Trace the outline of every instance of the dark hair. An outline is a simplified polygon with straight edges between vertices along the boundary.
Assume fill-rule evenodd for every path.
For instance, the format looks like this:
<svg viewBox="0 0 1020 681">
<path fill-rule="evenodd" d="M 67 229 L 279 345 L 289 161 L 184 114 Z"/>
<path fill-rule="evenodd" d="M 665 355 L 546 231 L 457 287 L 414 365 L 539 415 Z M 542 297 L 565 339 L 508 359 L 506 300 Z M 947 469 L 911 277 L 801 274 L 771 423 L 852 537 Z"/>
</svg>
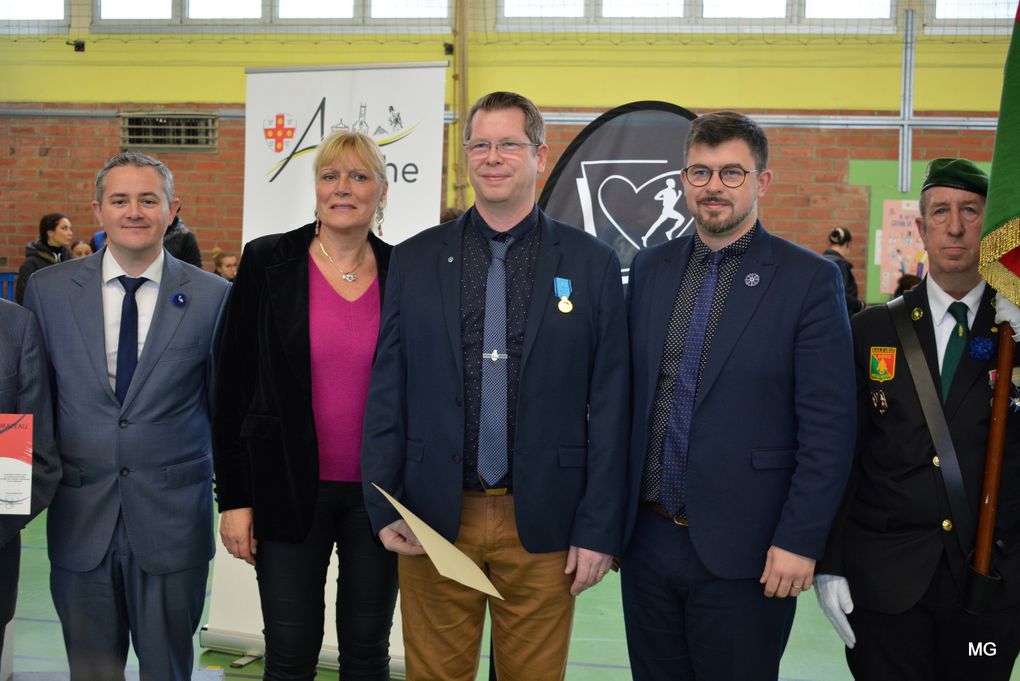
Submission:
<svg viewBox="0 0 1020 681">
<path fill-rule="evenodd" d="M 462 209 L 455 207 L 448 207 L 450 206 L 442 208 L 440 215 L 440 223 L 444 223 L 456 219 L 461 216 L 464 212 Z"/>
<path fill-rule="evenodd" d="M 903 274 L 898 281 L 896 289 L 893 295 L 893 299 L 900 296 L 907 291 L 912 289 L 921 283 L 921 279 L 915 275 L 909 274 Z"/>
<path fill-rule="evenodd" d="M 742 140 L 748 144 L 755 162 L 756 170 L 761 171 L 767 169 L 769 152 L 767 136 L 761 126 L 745 115 L 729 111 L 700 115 L 691 122 L 685 141 L 685 157 L 694 145 L 705 145 L 713 147 L 734 139 Z"/>
<path fill-rule="evenodd" d="M 124 151 L 109 159 L 102 169 L 96 174 L 95 185 L 95 198 L 97 202 L 102 202 L 105 181 L 109 171 L 116 167 L 132 166 L 141 168 L 150 167 L 154 169 L 162 179 L 167 201 L 172 201 L 174 197 L 174 185 L 172 173 L 164 163 L 146 154 L 135 151 Z"/>
<path fill-rule="evenodd" d="M 55 230 L 62 219 L 69 219 L 67 215 L 59 212 L 45 214 L 41 219 L 39 225 L 39 238 L 40 242 L 46 243 L 48 238 L 48 232 Z"/>
<path fill-rule="evenodd" d="M 473 117 L 479 111 L 489 111 L 511 109 L 516 108 L 522 111 L 525 117 L 525 132 L 530 141 L 534 144 L 545 144 L 545 134 L 544 121 L 540 112 L 532 101 L 520 94 L 504 91 L 497 91 L 486 95 L 476 101 L 469 111 L 464 128 L 464 142 L 471 138 Z"/>
<path fill-rule="evenodd" d="M 844 246 L 852 241 L 852 234 L 847 228 L 841 227 L 836 227 L 828 234 L 828 242 L 833 245 Z"/>
</svg>

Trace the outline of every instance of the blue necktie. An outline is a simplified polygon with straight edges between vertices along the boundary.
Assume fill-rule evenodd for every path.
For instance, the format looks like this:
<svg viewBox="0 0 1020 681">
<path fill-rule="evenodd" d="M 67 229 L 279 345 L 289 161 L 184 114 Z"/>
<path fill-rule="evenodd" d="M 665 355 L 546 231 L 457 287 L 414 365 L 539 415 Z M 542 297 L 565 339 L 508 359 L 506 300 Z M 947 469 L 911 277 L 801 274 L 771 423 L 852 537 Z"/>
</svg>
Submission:
<svg viewBox="0 0 1020 681">
<path fill-rule="evenodd" d="M 119 401 L 123 404 L 137 364 L 138 348 L 138 310 L 135 295 L 138 289 L 147 279 L 143 277 L 132 278 L 125 275 L 118 277 L 124 289 L 125 293 L 122 304 L 118 344 L 116 374 L 116 395 Z"/>
<path fill-rule="evenodd" d="M 488 240 L 492 257 L 487 274 L 485 309 L 479 430 L 478 473 L 486 486 L 494 486 L 508 473 L 507 430 L 507 365 L 508 355 L 506 335 L 507 328 L 505 257 L 513 238 L 508 236 L 505 241 Z"/>
<path fill-rule="evenodd" d="M 686 469 L 698 375 L 707 325 L 718 278 L 718 269 L 723 256 L 722 251 L 712 252 L 709 265 L 697 294 L 682 349 L 682 353 L 675 382 L 671 407 L 662 449 L 661 504 L 671 514 L 686 518 L 686 511 L 684 506 Z"/>
</svg>

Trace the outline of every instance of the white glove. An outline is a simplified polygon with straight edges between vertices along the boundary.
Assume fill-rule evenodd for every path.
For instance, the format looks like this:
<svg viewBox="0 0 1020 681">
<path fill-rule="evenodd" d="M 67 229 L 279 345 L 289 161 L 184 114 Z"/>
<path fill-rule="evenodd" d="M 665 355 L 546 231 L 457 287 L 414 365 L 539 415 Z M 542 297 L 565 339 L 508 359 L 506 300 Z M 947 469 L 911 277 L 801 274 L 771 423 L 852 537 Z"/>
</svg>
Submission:
<svg viewBox="0 0 1020 681">
<path fill-rule="evenodd" d="M 852 612 L 854 606 L 851 597 L 847 578 L 837 575 L 819 574 L 813 579 L 819 605 L 840 637 L 848 648 L 854 648 L 856 641 L 856 637 L 845 615 Z"/>
<path fill-rule="evenodd" d="M 995 297 L 995 306 L 996 310 L 995 323 L 1002 323 L 1004 322 L 1009 324 L 1014 332 L 1013 340 L 1020 343 L 1020 309 L 1008 299 L 997 293 Z"/>
</svg>

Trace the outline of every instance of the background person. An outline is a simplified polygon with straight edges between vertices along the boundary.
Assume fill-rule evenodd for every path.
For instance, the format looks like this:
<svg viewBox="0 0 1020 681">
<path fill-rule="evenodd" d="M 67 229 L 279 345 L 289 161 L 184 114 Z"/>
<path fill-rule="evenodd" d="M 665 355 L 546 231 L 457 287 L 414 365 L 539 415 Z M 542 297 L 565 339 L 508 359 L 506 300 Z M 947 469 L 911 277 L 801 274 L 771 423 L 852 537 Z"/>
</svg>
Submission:
<svg viewBox="0 0 1020 681">
<path fill-rule="evenodd" d="M 69 247 L 74 238 L 70 219 L 63 213 L 56 212 L 44 215 L 39 224 L 39 239 L 26 247 L 26 259 L 20 267 L 15 285 L 15 302 L 22 305 L 28 280 L 33 273 L 48 266 L 71 259 Z"/>
<path fill-rule="evenodd" d="M 842 227 L 836 227 L 828 234 L 828 246 L 822 254 L 838 266 L 842 276 L 846 301 L 848 312 L 851 317 L 865 306 L 858 296 L 858 286 L 853 271 L 853 265 L 848 259 L 851 252 L 852 235 L 848 228 Z"/>
<path fill-rule="evenodd" d="M 94 253 L 93 252 L 90 242 L 85 240 L 78 240 L 73 243 L 70 250 L 72 259 L 86 257 Z"/>
<path fill-rule="evenodd" d="M 198 268 L 202 268 L 201 252 L 196 238 L 193 232 L 187 228 L 179 211 L 168 228 L 164 237 L 164 246 L 169 253 L 179 260 L 190 264 Z"/>
<path fill-rule="evenodd" d="M 238 266 L 238 259 L 235 253 L 221 250 L 215 247 L 212 253 L 214 269 L 214 273 L 227 280 L 232 282 L 235 278 Z"/>
<path fill-rule="evenodd" d="M 370 233 L 374 221 L 381 222 L 381 205 L 388 189 L 382 153 L 368 135 L 337 131 L 320 142 L 314 164 L 317 220 L 293 231 L 258 238 L 247 245 L 232 292 L 218 355 L 215 452 L 222 541 L 231 554 L 255 565 L 265 626 L 265 679 L 314 679 L 324 626 L 323 595 L 330 554 L 335 544 L 340 566 L 336 605 L 340 674 L 344 680 L 388 680 L 388 644 L 397 589 L 395 557 L 376 542 L 363 501 L 360 467 L 363 420 L 371 367 L 376 346 L 390 247 Z"/>
</svg>

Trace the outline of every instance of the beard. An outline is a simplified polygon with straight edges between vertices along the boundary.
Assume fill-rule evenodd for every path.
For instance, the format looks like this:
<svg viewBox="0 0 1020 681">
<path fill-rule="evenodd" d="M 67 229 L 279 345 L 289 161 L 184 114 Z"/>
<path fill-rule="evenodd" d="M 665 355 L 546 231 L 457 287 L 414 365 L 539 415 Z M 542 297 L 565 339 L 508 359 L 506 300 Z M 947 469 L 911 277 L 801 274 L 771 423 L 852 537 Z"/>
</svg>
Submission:
<svg viewBox="0 0 1020 681">
<path fill-rule="evenodd" d="M 748 217 L 755 213 L 757 208 L 757 197 L 755 197 L 747 211 L 740 214 L 732 213 L 729 218 L 724 218 L 718 215 L 713 216 L 698 203 L 694 212 L 694 218 L 698 229 L 708 234 L 723 235 L 739 227 L 746 221 Z M 730 201 L 730 208 L 734 205 Z"/>
</svg>

